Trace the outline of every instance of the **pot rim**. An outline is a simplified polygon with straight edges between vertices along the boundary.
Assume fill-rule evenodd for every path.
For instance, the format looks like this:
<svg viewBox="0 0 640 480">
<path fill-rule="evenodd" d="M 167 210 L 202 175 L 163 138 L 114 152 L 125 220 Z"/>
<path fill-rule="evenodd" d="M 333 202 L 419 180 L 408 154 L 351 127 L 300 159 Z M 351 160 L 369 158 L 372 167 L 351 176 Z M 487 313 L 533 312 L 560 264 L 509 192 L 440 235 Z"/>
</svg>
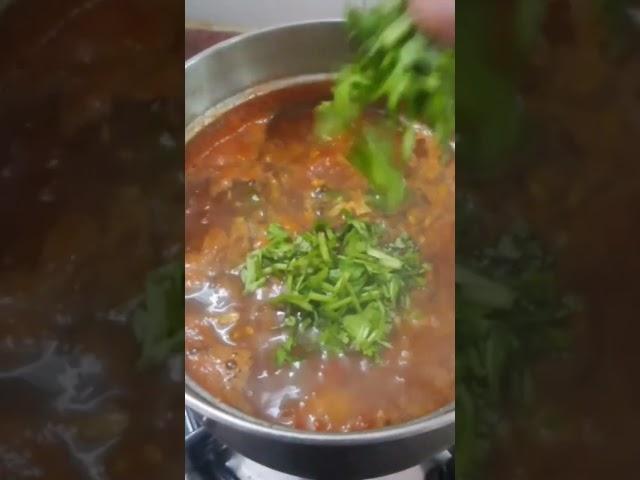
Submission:
<svg viewBox="0 0 640 480">
<path fill-rule="evenodd" d="M 275 31 L 284 30 L 303 27 L 309 25 L 315 25 L 328 24 L 337 25 L 346 23 L 344 19 L 336 18 L 330 18 L 319 20 L 310 20 L 283 24 L 248 32 L 240 33 L 215 44 L 199 52 L 185 61 L 185 70 L 196 64 L 201 59 L 208 56 L 213 52 L 226 48 L 231 45 L 244 41 L 248 38 L 257 37 L 270 34 Z"/>
<path fill-rule="evenodd" d="M 453 403 L 427 416 L 421 417 L 408 422 L 383 428 L 344 433 L 334 432 L 317 432 L 294 429 L 275 423 L 268 422 L 249 415 L 216 399 L 209 401 L 202 399 L 188 388 L 185 392 L 185 405 L 203 416 L 208 420 L 252 434 L 273 439 L 278 439 L 288 442 L 293 441 L 300 444 L 333 446 L 377 443 L 382 442 L 399 440 L 455 426 L 455 411 Z"/>
<path fill-rule="evenodd" d="M 344 433 L 332 432 L 317 432 L 294 429 L 254 417 L 226 404 L 203 391 L 200 395 L 196 390 L 202 390 L 185 375 L 187 383 L 185 390 L 185 405 L 202 415 L 208 420 L 258 436 L 310 445 L 329 445 L 333 446 L 376 443 L 399 440 L 447 428 L 453 428 L 455 424 L 455 402 L 452 402 L 430 414 L 407 422 L 383 428 Z M 268 35 L 273 32 L 311 25 L 315 26 L 325 24 L 345 24 L 344 19 L 323 19 L 289 23 L 237 35 L 207 48 L 185 61 L 185 76 L 190 67 L 212 54 L 247 39 Z"/>
</svg>

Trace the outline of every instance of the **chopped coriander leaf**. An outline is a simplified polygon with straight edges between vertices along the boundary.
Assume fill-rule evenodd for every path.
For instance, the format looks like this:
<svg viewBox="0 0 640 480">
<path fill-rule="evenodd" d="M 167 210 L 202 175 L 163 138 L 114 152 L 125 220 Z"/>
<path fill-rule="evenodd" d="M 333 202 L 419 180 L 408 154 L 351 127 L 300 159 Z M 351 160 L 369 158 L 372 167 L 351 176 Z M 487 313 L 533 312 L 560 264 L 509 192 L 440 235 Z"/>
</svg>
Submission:
<svg viewBox="0 0 640 480">
<path fill-rule="evenodd" d="M 240 272 L 246 291 L 251 292 L 271 279 L 281 282 L 286 291 L 270 301 L 286 311 L 282 327 L 288 330 L 288 337 L 276 352 L 277 365 L 282 365 L 294 361 L 294 351 L 299 347 L 298 339 L 301 334 L 312 329 L 316 334 L 306 336 L 307 344 L 314 343 L 321 350 L 336 354 L 351 350 L 372 358 L 378 358 L 381 349 L 389 345 L 388 340 L 396 314 L 408 307 L 409 291 L 425 285 L 425 275 L 429 266 L 421 262 L 416 246 L 406 235 L 385 243 L 381 226 L 351 218 L 340 228 L 334 229 L 325 224 L 318 224 L 312 231 L 296 236 L 290 236 L 281 226 L 273 225 L 268 228 L 268 245 L 249 254 Z"/>
<path fill-rule="evenodd" d="M 362 311 L 357 313 L 345 316 L 342 322 L 345 330 L 349 336 L 352 347 L 356 350 L 361 352 L 365 355 L 371 356 L 375 356 L 380 345 L 387 337 L 391 328 L 391 324 L 387 319 L 388 316 L 386 310 L 380 302 L 372 302 Z"/>
<path fill-rule="evenodd" d="M 277 297 L 272 300 L 272 303 L 277 304 L 284 304 L 293 305 L 305 311 L 312 312 L 314 307 L 306 299 L 310 295 L 305 296 L 295 293 L 283 293 Z"/>
<path fill-rule="evenodd" d="M 292 350 L 295 344 L 294 337 L 289 335 L 276 351 L 276 362 L 278 366 L 282 366 L 286 364 L 294 362 L 295 358 L 292 352 Z"/>
<path fill-rule="evenodd" d="M 397 258 L 390 255 L 380 250 L 373 248 L 367 248 L 367 254 L 375 258 L 376 258 L 388 268 L 394 270 L 402 268 L 402 261 Z"/>
</svg>

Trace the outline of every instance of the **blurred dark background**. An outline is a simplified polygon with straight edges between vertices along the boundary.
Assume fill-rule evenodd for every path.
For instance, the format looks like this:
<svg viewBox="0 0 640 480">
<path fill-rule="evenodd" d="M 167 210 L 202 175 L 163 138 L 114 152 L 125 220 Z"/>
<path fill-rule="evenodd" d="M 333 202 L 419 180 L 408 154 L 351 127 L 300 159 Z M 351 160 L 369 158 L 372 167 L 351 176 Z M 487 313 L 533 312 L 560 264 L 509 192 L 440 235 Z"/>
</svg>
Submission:
<svg viewBox="0 0 640 480">
<path fill-rule="evenodd" d="M 182 262 L 184 222 L 183 151 L 183 1 L 175 0 L 144 1 L 138 0 L 16 0 L 2 3 L 0 17 L 0 307 L 0 478 L 10 480 L 26 478 L 119 478 L 182 478 L 184 471 L 183 442 L 183 311 L 169 308 L 168 298 L 182 297 Z M 161 313 L 156 323 L 148 322 L 150 308 Z M 148 292 L 161 292 L 157 301 Z"/>
<path fill-rule="evenodd" d="M 640 424 L 636 409 L 640 395 L 637 307 L 640 256 L 636 247 L 640 226 L 640 182 L 637 138 L 640 131 L 640 54 L 638 4 L 629 1 L 507 0 L 481 2 L 457 1 L 457 184 L 456 251 L 458 270 L 456 312 L 456 371 L 457 389 L 456 468 L 459 479 L 514 479 L 619 478 L 636 476 L 640 457 L 634 438 Z"/>
</svg>

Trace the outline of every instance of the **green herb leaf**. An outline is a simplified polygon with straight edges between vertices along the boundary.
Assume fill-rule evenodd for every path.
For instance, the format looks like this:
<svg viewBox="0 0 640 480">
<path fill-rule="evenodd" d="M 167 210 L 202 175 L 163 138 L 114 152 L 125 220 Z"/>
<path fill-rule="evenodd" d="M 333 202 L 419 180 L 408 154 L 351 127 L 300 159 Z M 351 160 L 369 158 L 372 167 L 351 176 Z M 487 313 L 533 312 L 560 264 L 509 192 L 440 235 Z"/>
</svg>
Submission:
<svg viewBox="0 0 640 480">
<path fill-rule="evenodd" d="M 132 322 L 134 333 L 141 346 L 142 352 L 139 363 L 142 367 L 160 363 L 166 359 L 170 354 L 181 351 L 184 347 L 184 269 L 182 264 L 174 262 L 153 272 L 148 276 L 144 301 L 133 317 Z"/>
<path fill-rule="evenodd" d="M 392 319 L 400 311 L 408 307 L 408 294 L 412 289 L 423 286 L 428 266 L 421 262 L 416 246 L 406 235 L 389 242 L 383 242 L 383 230 L 380 226 L 351 218 L 340 228 L 334 229 L 325 224 L 318 224 L 312 231 L 293 237 L 278 225 L 269 226 L 269 242 L 267 246 L 249 254 L 241 272 L 246 292 L 254 292 L 256 285 L 264 285 L 269 278 L 281 282 L 285 291 L 270 301 L 285 311 L 283 326 L 288 332 L 287 339 L 276 351 L 276 361 L 279 366 L 295 360 L 293 352 L 300 342 L 337 355 L 350 349 L 372 358 L 377 358 L 381 348 L 388 346 L 388 339 L 393 323 Z"/>
<path fill-rule="evenodd" d="M 406 0 L 387 0 L 376 7 L 364 11 L 353 9 L 348 13 L 347 29 L 357 49 L 354 61 L 339 72 L 333 91 L 333 100 L 319 105 L 316 117 L 316 133 L 322 138 L 331 138 L 350 128 L 366 108 L 382 102 L 386 108 L 391 133 L 398 128 L 404 129 L 401 152 L 404 160 L 410 157 L 415 141 L 412 125 L 400 121 L 401 117 L 429 125 L 443 144 L 447 144 L 452 138 L 455 128 L 455 54 L 453 49 L 443 49 L 432 43 L 416 30 L 406 11 Z M 347 157 L 368 180 L 381 199 L 383 207 L 388 210 L 396 210 L 405 198 L 405 184 L 400 171 L 393 163 L 393 143 L 387 138 L 368 130 L 358 141 Z"/>
<path fill-rule="evenodd" d="M 373 189 L 381 195 L 381 205 L 384 210 L 392 212 L 398 209 L 406 197 L 406 185 L 403 175 L 393 164 L 392 145 L 390 141 L 384 137 L 381 131 L 369 127 L 358 140 L 350 152 L 350 161 L 368 180 Z"/>
</svg>

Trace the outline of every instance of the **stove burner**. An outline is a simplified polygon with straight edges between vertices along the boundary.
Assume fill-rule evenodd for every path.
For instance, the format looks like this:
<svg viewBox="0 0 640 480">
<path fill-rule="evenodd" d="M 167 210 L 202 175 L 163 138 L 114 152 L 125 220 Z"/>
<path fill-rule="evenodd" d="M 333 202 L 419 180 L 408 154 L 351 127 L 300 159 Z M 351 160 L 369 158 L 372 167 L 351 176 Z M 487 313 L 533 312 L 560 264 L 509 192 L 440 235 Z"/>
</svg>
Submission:
<svg viewBox="0 0 640 480">
<path fill-rule="evenodd" d="M 185 461 L 186 469 L 185 480 L 306 480 L 299 477 L 286 474 L 270 469 L 234 452 L 214 438 L 212 434 L 204 428 L 198 415 L 189 410 L 185 410 Z M 455 480 L 454 460 L 452 453 L 445 451 L 433 458 L 428 464 L 379 478 L 374 480 Z"/>
</svg>

